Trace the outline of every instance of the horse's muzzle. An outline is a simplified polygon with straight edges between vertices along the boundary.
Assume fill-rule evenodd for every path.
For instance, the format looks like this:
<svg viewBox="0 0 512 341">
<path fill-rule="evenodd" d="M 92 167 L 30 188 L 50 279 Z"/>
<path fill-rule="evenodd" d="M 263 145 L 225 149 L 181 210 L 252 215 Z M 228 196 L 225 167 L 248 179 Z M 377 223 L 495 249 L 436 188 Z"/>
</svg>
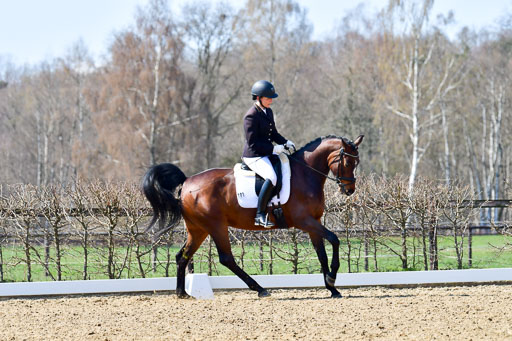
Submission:
<svg viewBox="0 0 512 341">
<path fill-rule="evenodd" d="M 340 190 L 342 192 L 348 196 L 352 195 L 355 191 L 355 188 L 348 188 L 346 187 L 351 186 L 355 185 L 356 179 L 352 177 L 353 178 L 346 177 L 342 177 L 338 176 L 336 180 Z M 348 184 L 343 183 L 342 179 L 343 180 L 351 182 Z"/>
<path fill-rule="evenodd" d="M 339 191 L 348 196 L 352 195 L 355 191 L 355 189 L 353 188 L 348 188 L 346 187 L 350 185 L 340 184 L 339 187 Z"/>
</svg>

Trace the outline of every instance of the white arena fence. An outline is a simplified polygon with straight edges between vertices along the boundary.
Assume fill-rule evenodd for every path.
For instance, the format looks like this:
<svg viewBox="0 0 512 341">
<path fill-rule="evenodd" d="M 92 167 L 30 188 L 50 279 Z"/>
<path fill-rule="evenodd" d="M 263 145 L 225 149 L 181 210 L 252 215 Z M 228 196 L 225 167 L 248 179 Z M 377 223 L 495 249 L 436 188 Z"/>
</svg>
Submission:
<svg viewBox="0 0 512 341">
<path fill-rule="evenodd" d="M 339 273 L 336 280 L 336 286 L 341 287 L 388 286 L 443 285 L 460 285 L 493 283 L 504 284 L 512 284 L 512 268 L 501 268 L 497 269 L 443 270 L 435 271 L 389 272 L 367 273 Z M 165 278 L 155 278 L 104 280 L 88 280 L 49 282 L 32 282 L 0 283 L 0 297 L 20 297 L 81 294 L 98 294 L 175 291 L 176 285 L 176 277 L 167 277 Z M 201 299 L 211 299 L 215 296 L 212 290 L 247 289 L 246 285 L 237 276 L 209 276 L 205 274 L 188 274 L 186 278 L 186 290 L 191 296 Z M 252 276 L 259 284 L 266 288 L 316 288 L 324 287 L 323 276 L 319 274 L 301 274 L 299 275 L 258 275 Z"/>
</svg>

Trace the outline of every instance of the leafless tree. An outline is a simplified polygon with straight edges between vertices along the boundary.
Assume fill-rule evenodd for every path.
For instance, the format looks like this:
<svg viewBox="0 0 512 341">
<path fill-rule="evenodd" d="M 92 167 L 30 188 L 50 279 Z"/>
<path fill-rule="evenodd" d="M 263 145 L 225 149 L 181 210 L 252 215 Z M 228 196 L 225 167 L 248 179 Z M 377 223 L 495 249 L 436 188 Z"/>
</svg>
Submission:
<svg viewBox="0 0 512 341">
<path fill-rule="evenodd" d="M 96 223 L 101 227 L 101 231 L 106 233 L 106 243 L 107 247 L 104 253 L 99 255 L 106 260 L 107 266 L 106 273 L 110 279 L 120 278 L 127 265 L 132 240 L 130 240 L 124 252 L 119 249 L 120 220 L 120 216 L 121 204 L 123 192 L 123 188 L 122 184 L 112 182 L 96 181 L 90 183 L 90 192 L 92 196 L 92 201 L 96 210 L 96 214 L 93 217 Z"/>
<path fill-rule="evenodd" d="M 121 202 L 119 206 L 123 215 L 126 216 L 126 237 L 127 237 L 135 255 L 138 270 L 141 277 L 145 278 L 148 270 L 145 266 L 144 257 L 152 252 L 153 248 L 153 243 L 158 243 L 158 240 L 154 240 L 145 233 L 145 228 L 142 222 L 147 221 L 148 211 L 145 207 L 145 199 L 142 194 L 139 187 L 135 184 L 131 184 L 127 183 L 122 185 L 122 192 L 120 195 Z M 152 262 L 149 262 L 153 271 L 156 271 L 156 257 L 154 257 Z M 129 266 L 128 271 L 130 270 L 131 266 Z"/>
<path fill-rule="evenodd" d="M 3 248 L 7 239 L 7 231 L 6 227 L 8 215 L 8 204 L 7 199 L 4 195 L 3 191 L 3 187 L 0 183 L 0 283 L 4 282 L 4 259 Z"/>
<path fill-rule="evenodd" d="M 104 163 L 104 173 L 116 176 L 123 174 L 140 173 L 142 167 L 154 164 L 163 160 L 176 161 L 179 152 L 180 130 L 183 124 L 191 120 L 181 108 L 181 100 L 183 88 L 183 76 L 180 63 L 182 58 L 184 44 L 166 2 L 162 0 L 152 0 L 146 7 L 139 10 L 136 19 L 136 26 L 116 34 L 109 50 L 109 63 L 101 70 L 99 92 L 92 92 L 88 97 L 89 102 L 95 111 L 94 121 L 98 131 Z"/>
<path fill-rule="evenodd" d="M 455 55 L 449 56 L 444 60 L 439 58 L 438 50 L 442 42 L 443 36 L 437 29 L 431 30 L 429 26 L 429 18 L 434 0 L 423 0 L 423 2 L 394 0 L 390 1 L 389 12 L 392 23 L 398 17 L 404 28 L 404 33 L 392 42 L 396 44 L 394 53 L 395 57 L 391 64 L 391 70 L 395 75 L 388 79 L 388 91 L 393 87 L 399 87 L 400 91 L 389 92 L 392 98 L 387 104 L 388 110 L 405 120 L 411 143 L 412 151 L 410 156 L 409 191 L 413 189 L 420 161 L 431 143 L 433 132 L 432 127 L 439 124 L 440 114 L 434 110 L 437 104 L 451 91 L 457 87 L 460 82 L 460 69 Z M 433 70 L 432 66 L 435 62 L 438 70 Z"/>
<path fill-rule="evenodd" d="M 37 188 L 32 185 L 13 185 L 8 188 L 9 193 L 7 197 L 7 215 L 10 219 L 9 223 L 13 225 L 14 234 L 16 238 L 22 246 L 23 254 L 18 260 L 26 265 L 26 279 L 28 282 L 32 281 L 33 256 L 34 250 L 33 237 L 35 226 L 38 224 L 40 203 L 37 198 Z"/>
<path fill-rule="evenodd" d="M 72 185 L 66 187 L 66 194 L 70 201 L 70 205 L 74 214 L 66 215 L 67 223 L 70 224 L 74 232 L 79 239 L 82 252 L 83 261 L 82 274 L 81 278 L 84 280 L 89 279 L 90 275 L 89 270 L 90 254 L 92 246 L 91 239 L 91 235 L 95 229 L 91 218 L 94 214 L 93 196 L 87 183 L 87 182 L 81 179 L 76 179 Z"/>
<path fill-rule="evenodd" d="M 446 221 L 451 230 L 453 239 L 454 247 L 456 254 L 457 266 L 458 270 L 463 268 L 464 242 L 471 222 L 474 221 L 474 215 L 475 211 L 470 203 L 474 200 L 474 196 L 468 185 L 455 184 L 454 185 L 445 187 L 443 195 L 444 199 L 444 204 L 441 213 L 441 218 Z"/>
<path fill-rule="evenodd" d="M 225 117 L 226 110 L 239 95 L 243 84 L 237 71 L 240 67 L 240 61 L 233 53 L 236 33 L 240 25 L 239 16 L 226 4 L 219 4 L 215 7 L 206 3 L 195 2 L 184 7 L 183 26 L 186 36 L 189 40 L 191 53 L 194 59 L 190 76 L 196 81 L 191 102 L 187 103 L 193 117 L 198 116 L 196 129 L 200 146 L 197 157 L 205 160 L 205 168 L 213 168 L 217 159 L 217 146 L 215 142 L 220 140 L 238 121 Z"/>
<path fill-rule="evenodd" d="M 40 211 L 45 227 L 45 235 L 47 250 L 49 250 L 49 240 L 53 241 L 53 243 L 55 250 L 55 258 L 53 259 L 48 256 L 49 252 L 46 252 L 44 264 L 48 274 L 49 275 L 56 280 L 61 281 L 63 278 L 62 258 L 64 253 L 63 248 L 65 241 L 62 231 L 66 225 L 66 218 L 69 214 L 70 207 L 63 195 L 63 190 L 58 185 L 47 185 L 39 190 L 37 199 L 42 206 Z M 55 263 L 55 268 L 56 274 L 53 276 L 48 263 L 49 258 Z"/>
</svg>

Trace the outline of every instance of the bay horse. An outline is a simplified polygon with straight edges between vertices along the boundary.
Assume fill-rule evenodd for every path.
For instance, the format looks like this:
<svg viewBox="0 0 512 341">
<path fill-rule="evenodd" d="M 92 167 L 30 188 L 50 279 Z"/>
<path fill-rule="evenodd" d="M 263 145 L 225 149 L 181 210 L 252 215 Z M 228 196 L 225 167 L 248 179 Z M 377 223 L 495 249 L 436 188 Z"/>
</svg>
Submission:
<svg viewBox="0 0 512 341">
<path fill-rule="evenodd" d="M 228 232 L 228 226 L 249 230 L 264 230 L 269 228 L 254 225 L 255 208 L 243 208 L 239 206 L 236 195 L 234 174 L 232 169 L 210 169 L 187 178 L 177 166 L 169 163 L 162 163 L 149 168 L 143 178 L 143 192 L 153 208 L 153 217 L 146 231 L 159 223 L 153 230 L 159 236 L 176 226 L 183 216 L 188 234 L 187 240 L 176 256 L 177 268 L 177 280 L 176 293 L 179 298 L 189 298 L 185 290 L 185 271 L 190 260 L 208 235 L 212 237 L 217 248 L 220 262 L 245 282 L 250 289 L 258 292 L 259 297 L 270 296 L 269 292 L 261 286 L 236 264 L 232 253 Z M 348 139 L 330 135 L 313 140 L 289 156 L 291 169 L 290 199 L 282 207 L 287 225 L 308 233 L 320 262 L 326 288 L 331 292 L 331 297 L 337 298 L 342 296 L 335 287 L 335 281 L 339 265 L 339 238 L 320 223 L 324 210 L 324 185 L 327 178 L 335 180 L 344 194 L 351 195 L 355 190 L 355 181 L 354 172 L 359 162 L 358 147 L 365 137 L 361 135 L 352 142 Z M 333 251 L 330 269 L 324 243 L 325 238 L 332 246 Z M 175 195 L 176 189 L 182 184 L 178 199 Z M 329 176 L 329 170 L 334 174 L 335 178 Z"/>
</svg>

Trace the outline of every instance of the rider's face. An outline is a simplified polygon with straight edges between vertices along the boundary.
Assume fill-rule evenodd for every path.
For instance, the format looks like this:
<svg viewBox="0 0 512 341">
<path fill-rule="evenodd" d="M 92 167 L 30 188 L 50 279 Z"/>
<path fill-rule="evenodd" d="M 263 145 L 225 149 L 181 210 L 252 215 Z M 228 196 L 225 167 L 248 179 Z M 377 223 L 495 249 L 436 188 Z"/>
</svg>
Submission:
<svg viewBox="0 0 512 341">
<path fill-rule="evenodd" d="M 265 108 L 269 108 L 271 106 L 273 99 L 271 98 L 264 97 L 260 97 L 261 103 Z"/>
</svg>

